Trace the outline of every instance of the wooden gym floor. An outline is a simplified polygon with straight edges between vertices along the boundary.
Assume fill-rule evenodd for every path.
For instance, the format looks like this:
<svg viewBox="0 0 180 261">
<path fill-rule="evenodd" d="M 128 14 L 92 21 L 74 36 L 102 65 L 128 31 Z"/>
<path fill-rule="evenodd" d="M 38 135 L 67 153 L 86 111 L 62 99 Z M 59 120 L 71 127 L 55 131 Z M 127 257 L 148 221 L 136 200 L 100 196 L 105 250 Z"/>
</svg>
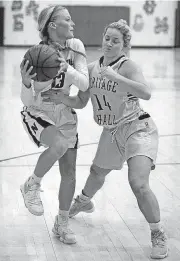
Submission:
<svg viewBox="0 0 180 261">
<path fill-rule="evenodd" d="M 78 244 L 71 246 L 65 245 L 55 238 L 51 231 L 55 216 L 58 210 L 58 202 L 57 198 L 60 179 L 57 163 L 43 179 L 43 190 L 42 197 L 45 209 L 45 216 L 38 217 L 31 215 L 24 206 L 19 187 L 33 171 L 38 156 L 42 149 L 37 149 L 29 139 L 22 126 L 19 112 L 22 106 L 19 96 L 20 92 L 20 81 L 19 64 L 27 48 L 0 48 L 0 60 L 1 64 L 0 71 L 0 139 L 0 261 L 133 261 L 148 261 L 150 250 L 150 233 L 148 225 L 139 210 L 135 199 L 130 189 L 127 178 L 127 168 L 126 163 L 122 171 L 113 171 L 108 177 L 102 190 L 98 192 L 94 200 L 97 210 L 92 214 L 81 214 L 70 220 L 71 227 L 77 235 Z M 152 98 L 148 101 L 141 101 L 142 106 L 151 114 L 159 129 L 160 139 L 159 149 L 156 169 L 151 174 L 151 186 L 160 203 L 162 220 L 170 240 L 170 252 L 167 261 L 180 261 L 180 255 L 180 120 L 180 49 L 132 49 L 131 56 L 142 68 L 146 77 L 152 84 Z M 97 144 L 101 129 L 93 122 L 91 106 L 89 102 L 85 109 L 77 111 L 79 119 L 79 130 L 81 147 L 78 152 L 77 167 L 77 180 L 76 195 L 80 192 L 89 173 L 89 167 L 95 154 Z M 92 61 L 99 57 L 100 53 L 98 49 L 87 49 L 88 61 Z"/>
</svg>

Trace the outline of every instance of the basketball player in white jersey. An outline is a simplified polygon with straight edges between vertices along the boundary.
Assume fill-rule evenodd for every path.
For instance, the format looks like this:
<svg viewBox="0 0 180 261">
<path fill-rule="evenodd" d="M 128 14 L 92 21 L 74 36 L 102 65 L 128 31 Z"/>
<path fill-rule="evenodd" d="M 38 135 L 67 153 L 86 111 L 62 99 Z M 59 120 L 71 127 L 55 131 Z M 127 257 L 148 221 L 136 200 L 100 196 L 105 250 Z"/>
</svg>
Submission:
<svg viewBox="0 0 180 261">
<path fill-rule="evenodd" d="M 130 48 L 130 43 L 131 37 L 130 28 L 124 20 L 121 20 L 108 25 L 105 29 L 103 37 L 102 49 L 104 55 L 98 60 L 89 65 L 89 71 L 90 83 L 89 90 L 85 92 L 79 91 L 78 96 L 68 97 L 61 92 L 51 91 L 44 93 L 45 99 L 57 103 L 62 102 L 76 109 L 85 107 L 90 96 L 94 112 L 94 119 L 97 124 L 104 127 L 100 139 L 97 151 L 92 165 L 90 169 L 90 174 L 80 195 L 76 199 L 70 210 L 70 217 L 77 215 L 80 211 L 89 212 L 94 212 L 94 205 L 91 199 L 95 194 L 103 185 L 107 174 L 112 170 L 121 169 L 125 160 L 127 162 L 129 183 L 136 198 L 140 209 L 145 218 L 149 224 L 151 232 L 152 249 L 151 258 L 164 258 L 168 255 L 167 237 L 160 222 L 160 209 L 156 198 L 149 185 L 149 179 L 150 171 L 154 169 L 158 147 L 158 132 L 155 124 L 150 115 L 141 108 L 139 103 L 139 99 L 149 100 L 151 96 L 150 89 L 139 67 L 131 60 L 126 56 L 124 50 Z"/>
<path fill-rule="evenodd" d="M 27 70 L 28 62 L 24 64 L 24 60 L 21 64 L 22 85 L 21 98 L 24 105 L 24 109 L 21 113 L 24 127 L 32 140 L 38 147 L 42 145 L 47 148 L 40 156 L 37 162 L 33 175 L 29 177 L 27 181 L 21 186 L 21 191 L 24 198 L 25 205 L 31 213 L 38 216 L 44 213 L 43 205 L 40 196 L 40 183 L 43 177 L 58 159 L 61 179 L 59 193 L 59 212 L 55 219 L 53 231 L 64 243 L 75 243 L 76 239 L 74 234 L 68 227 L 69 210 L 75 190 L 75 179 L 76 159 L 78 142 L 77 125 L 77 119 L 76 112 L 71 108 L 63 104 L 47 103 L 42 100 L 42 93 L 46 90 L 52 89 L 61 90 L 64 94 L 69 94 L 71 85 L 74 84 L 83 92 L 88 89 L 89 79 L 84 46 L 82 42 L 78 39 L 74 38 L 73 32 L 74 24 L 67 9 L 58 5 L 48 7 L 42 10 L 39 16 L 38 23 L 42 44 L 47 44 L 54 48 L 59 52 L 60 56 L 59 60 L 60 64 L 60 69 L 56 78 L 47 82 L 36 82 L 32 80 L 36 74 L 31 75 L 32 67 Z"/>
</svg>

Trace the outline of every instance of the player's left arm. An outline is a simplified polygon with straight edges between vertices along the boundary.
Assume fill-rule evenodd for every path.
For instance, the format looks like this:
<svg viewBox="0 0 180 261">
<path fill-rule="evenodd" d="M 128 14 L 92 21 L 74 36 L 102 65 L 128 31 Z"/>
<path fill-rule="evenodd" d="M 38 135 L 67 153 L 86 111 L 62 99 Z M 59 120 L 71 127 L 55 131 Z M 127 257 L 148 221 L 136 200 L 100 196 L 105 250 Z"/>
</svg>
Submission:
<svg viewBox="0 0 180 261">
<path fill-rule="evenodd" d="M 78 52 L 76 54 L 75 52 L 74 67 L 70 65 L 68 66 L 66 74 L 67 76 L 71 77 L 72 81 L 72 84 L 76 85 L 78 89 L 82 91 L 86 91 L 88 89 L 89 85 L 89 77 L 88 73 L 87 62 L 85 53 L 85 49 L 83 44 L 79 39 L 75 39 L 76 41 L 76 48 Z"/>
<path fill-rule="evenodd" d="M 133 61 L 129 60 L 125 62 L 124 62 L 122 66 L 122 72 L 123 76 L 115 72 L 112 68 L 108 66 L 104 75 L 108 78 L 118 83 L 120 88 L 123 92 L 128 92 L 137 97 L 145 100 L 149 100 L 151 96 L 151 90 L 149 85 L 146 81 L 141 70 Z"/>
</svg>

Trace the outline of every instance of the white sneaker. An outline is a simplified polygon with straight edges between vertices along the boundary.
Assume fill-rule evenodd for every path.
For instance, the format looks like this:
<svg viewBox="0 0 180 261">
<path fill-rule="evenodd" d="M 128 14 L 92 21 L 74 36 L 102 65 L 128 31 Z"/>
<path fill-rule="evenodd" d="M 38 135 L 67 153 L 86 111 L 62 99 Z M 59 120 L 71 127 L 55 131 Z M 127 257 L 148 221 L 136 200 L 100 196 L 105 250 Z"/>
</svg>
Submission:
<svg viewBox="0 0 180 261">
<path fill-rule="evenodd" d="M 167 236 L 163 230 L 164 229 L 159 229 L 161 230 L 153 231 L 151 233 L 151 237 L 152 247 L 151 258 L 154 259 L 162 259 L 168 256 L 168 240 Z"/>
<path fill-rule="evenodd" d="M 76 243 L 76 239 L 75 235 L 68 227 L 68 218 L 63 219 L 60 215 L 58 215 L 55 217 L 55 221 L 54 226 L 52 230 L 52 231 L 55 235 L 59 237 L 60 241 L 66 244 L 72 244 Z"/>
<path fill-rule="evenodd" d="M 74 200 L 74 202 L 71 207 L 69 212 L 69 216 L 70 218 L 76 215 L 80 212 L 83 212 L 90 213 L 94 212 L 94 206 L 93 202 L 89 199 L 90 200 L 82 200 L 78 195 Z"/>
<path fill-rule="evenodd" d="M 39 216 L 43 215 L 44 211 L 44 210 L 40 196 L 40 192 L 42 191 L 40 188 L 40 184 L 38 183 L 34 183 L 33 185 L 29 185 L 27 180 L 23 185 L 20 186 L 20 188 L 22 195 L 24 199 L 25 206 L 28 208 L 29 212 L 33 214 L 34 215 Z"/>
</svg>

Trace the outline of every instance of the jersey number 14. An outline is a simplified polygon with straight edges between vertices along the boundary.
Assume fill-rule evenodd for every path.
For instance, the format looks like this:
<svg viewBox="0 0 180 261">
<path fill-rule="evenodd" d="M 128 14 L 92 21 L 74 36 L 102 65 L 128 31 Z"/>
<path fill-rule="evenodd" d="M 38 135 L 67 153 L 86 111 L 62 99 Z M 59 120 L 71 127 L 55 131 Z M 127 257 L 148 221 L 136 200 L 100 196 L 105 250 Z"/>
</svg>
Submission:
<svg viewBox="0 0 180 261">
<path fill-rule="evenodd" d="M 100 103 L 100 100 L 96 94 L 93 95 L 95 96 L 97 103 L 98 107 L 98 111 L 103 110 L 104 110 L 103 107 L 105 106 L 109 108 L 109 110 L 111 110 L 111 106 L 107 100 L 106 101 L 106 97 L 104 94 L 102 97 L 103 102 L 101 101 Z"/>
</svg>

